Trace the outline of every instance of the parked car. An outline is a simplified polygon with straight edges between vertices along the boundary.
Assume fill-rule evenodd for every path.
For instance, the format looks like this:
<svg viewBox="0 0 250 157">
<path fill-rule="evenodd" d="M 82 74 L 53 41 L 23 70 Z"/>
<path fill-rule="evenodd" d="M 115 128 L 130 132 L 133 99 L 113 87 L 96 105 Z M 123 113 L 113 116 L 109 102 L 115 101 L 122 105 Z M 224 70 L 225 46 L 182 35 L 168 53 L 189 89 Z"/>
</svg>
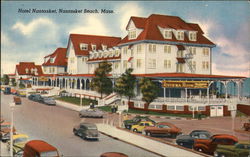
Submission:
<svg viewBox="0 0 250 157">
<path fill-rule="evenodd" d="M 11 88 L 11 94 L 16 95 L 17 94 L 17 90 L 13 88 Z"/>
<path fill-rule="evenodd" d="M 27 93 L 26 95 L 26 90 L 18 90 L 17 93 L 18 96 L 22 97 L 26 97 Z"/>
<path fill-rule="evenodd" d="M 216 134 L 218 135 L 214 135 L 208 139 L 199 139 L 195 140 L 194 146 L 194 150 L 208 154 L 213 154 L 216 149 L 217 145 L 221 144 L 222 145 L 233 145 L 237 143 L 238 141 L 237 137 L 233 136 L 234 135 L 220 134 Z"/>
<path fill-rule="evenodd" d="M 140 121 L 150 121 L 154 123 L 156 122 L 152 120 L 148 117 L 146 116 L 135 116 L 135 117 L 129 120 L 124 120 L 123 123 L 124 127 L 128 129 L 131 129 L 132 125 L 138 124 Z"/>
<path fill-rule="evenodd" d="M 75 126 L 73 129 L 73 133 L 78 136 L 79 136 L 84 139 L 93 139 L 98 140 L 99 136 L 98 130 L 96 125 L 91 123 L 80 123 L 80 125 Z"/>
<path fill-rule="evenodd" d="M 108 152 L 101 154 L 101 156 L 99 157 L 128 157 L 126 154 L 118 152 Z"/>
<path fill-rule="evenodd" d="M 157 122 L 155 126 L 146 126 L 143 131 L 144 134 L 151 136 L 172 136 L 170 137 L 174 138 L 178 135 L 181 134 L 181 129 L 174 125 L 174 124 L 166 122 L 159 122 L 158 124 Z"/>
<path fill-rule="evenodd" d="M 245 131 L 250 131 L 250 122 L 246 123 L 245 124 L 244 122 L 243 127 Z"/>
<path fill-rule="evenodd" d="M 92 117 L 99 118 L 103 118 L 104 114 L 104 112 L 96 108 L 92 109 L 88 108 L 90 109 L 84 109 L 79 112 L 79 116 L 80 118 L 85 117 L 91 117 L 94 118 Z"/>
<path fill-rule="evenodd" d="M 27 142 L 24 147 L 23 153 L 23 157 L 31 157 L 35 156 L 40 157 L 46 157 L 48 156 L 59 157 L 58 149 L 44 141 L 40 140 L 33 140 L 28 142 Z"/>
<path fill-rule="evenodd" d="M 11 126 L 10 122 L 4 122 L 0 124 L 0 130 L 1 134 L 4 133 L 4 134 L 10 132 L 11 128 Z M 13 132 L 17 131 L 16 130 L 13 126 Z"/>
<path fill-rule="evenodd" d="M 40 102 L 42 101 L 42 96 L 39 94 L 32 94 L 28 96 L 28 99 L 33 101 Z"/>
<path fill-rule="evenodd" d="M 41 102 L 46 104 L 49 105 L 56 105 L 56 102 L 54 98 L 52 97 L 42 97 L 41 100 Z"/>
<path fill-rule="evenodd" d="M 131 130 L 135 132 L 142 132 L 142 129 L 143 131 L 145 127 L 148 126 L 154 126 L 155 124 L 151 121 L 142 121 L 137 124 L 132 125 Z"/>
<path fill-rule="evenodd" d="M 21 98 L 17 96 L 14 96 L 13 98 L 16 105 L 20 105 L 21 103 Z"/>
<path fill-rule="evenodd" d="M 184 147 L 192 149 L 194 144 L 195 139 L 209 139 L 212 135 L 211 133 L 205 130 L 194 130 L 188 135 L 181 135 L 177 136 L 176 141 L 177 144 Z"/>
<path fill-rule="evenodd" d="M 17 135 L 13 135 L 13 154 L 16 154 L 20 152 L 21 150 L 22 152 L 25 145 L 28 141 L 28 137 L 29 138 L 26 134 L 15 134 Z M 10 141 L 9 140 L 7 144 L 7 148 L 10 152 Z"/>
<path fill-rule="evenodd" d="M 243 141 L 245 142 L 241 142 L 234 144 L 236 145 L 218 145 L 216 151 L 214 152 L 214 156 L 217 157 L 249 157 L 250 153 L 250 142 L 248 141 Z"/>
<path fill-rule="evenodd" d="M 5 87 L 4 90 L 4 94 L 7 94 L 5 95 L 10 94 L 11 94 L 11 88 L 9 87 Z"/>
</svg>

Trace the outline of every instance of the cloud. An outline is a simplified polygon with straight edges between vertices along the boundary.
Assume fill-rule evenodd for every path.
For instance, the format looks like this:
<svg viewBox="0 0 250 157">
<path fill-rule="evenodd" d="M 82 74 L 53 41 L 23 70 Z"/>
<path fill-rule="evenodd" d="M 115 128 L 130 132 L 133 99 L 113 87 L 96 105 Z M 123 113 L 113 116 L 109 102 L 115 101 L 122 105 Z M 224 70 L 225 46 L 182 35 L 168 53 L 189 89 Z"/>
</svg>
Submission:
<svg viewBox="0 0 250 157">
<path fill-rule="evenodd" d="M 21 32 L 22 34 L 26 36 L 30 36 L 36 31 L 40 29 L 50 28 L 51 29 L 56 30 L 56 25 L 51 19 L 47 18 L 40 17 L 40 18 L 35 19 L 31 21 L 32 22 L 26 24 L 22 22 L 20 22 L 20 21 L 13 25 L 12 28 L 13 30 L 17 30 Z"/>
<path fill-rule="evenodd" d="M 85 16 L 80 16 L 80 17 L 74 26 L 73 28 L 72 26 L 68 32 L 72 34 L 72 33 L 81 34 L 101 35 L 110 35 L 110 31 L 109 29 L 105 24 L 105 22 L 103 16 L 99 15 L 89 15 Z"/>
<path fill-rule="evenodd" d="M 16 44 L 12 41 L 10 39 L 7 34 L 1 31 L 1 44 L 4 46 L 12 46 Z"/>
<path fill-rule="evenodd" d="M 121 15 L 120 19 L 118 20 L 120 24 L 120 28 L 123 34 L 123 35 L 127 34 L 126 30 L 126 26 L 128 23 L 131 16 L 144 16 L 145 14 L 143 9 L 138 3 L 134 2 L 127 2 L 123 4 L 119 4 L 119 7 L 115 10 L 118 10 L 120 15 Z"/>
</svg>

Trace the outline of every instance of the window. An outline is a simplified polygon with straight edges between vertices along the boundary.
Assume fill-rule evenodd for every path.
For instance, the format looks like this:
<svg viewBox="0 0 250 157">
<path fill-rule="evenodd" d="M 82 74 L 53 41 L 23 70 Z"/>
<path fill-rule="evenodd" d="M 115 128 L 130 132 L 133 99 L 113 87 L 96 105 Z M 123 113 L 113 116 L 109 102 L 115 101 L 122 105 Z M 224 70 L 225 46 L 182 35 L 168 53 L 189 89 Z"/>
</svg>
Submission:
<svg viewBox="0 0 250 157">
<path fill-rule="evenodd" d="M 171 68 L 171 60 L 164 60 L 164 68 L 166 69 Z"/>
<path fill-rule="evenodd" d="M 128 48 L 129 47 L 124 47 L 123 49 L 123 53 L 126 54 L 127 54 Z"/>
<path fill-rule="evenodd" d="M 184 106 L 176 106 L 176 110 L 179 111 L 184 111 Z"/>
<path fill-rule="evenodd" d="M 207 70 L 209 69 L 209 62 L 207 61 L 203 61 L 202 64 L 202 69 Z"/>
<path fill-rule="evenodd" d="M 136 37 L 136 30 L 130 30 L 128 35 L 129 41 L 131 39 L 135 39 Z"/>
<path fill-rule="evenodd" d="M 169 53 L 170 55 L 171 51 L 171 46 L 169 45 L 165 45 L 164 48 L 164 53 Z"/>
<path fill-rule="evenodd" d="M 209 48 L 203 48 L 203 55 L 205 56 L 209 56 Z"/>
<path fill-rule="evenodd" d="M 126 60 L 124 60 L 123 63 L 123 68 L 126 69 L 127 69 L 127 65 L 128 61 Z"/>
<path fill-rule="evenodd" d="M 191 61 L 191 65 L 193 70 L 196 70 L 196 61 Z"/>
<path fill-rule="evenodd" d="M 164 33 L 164 38 L 168 39 L 172 39 L 172 31 L 170 30 L 166 30 Z"/>
<path fill-rule="evenodd" d="M 196 48 L 194 47 L 189 47 L 189 51 L 192 55 L 196 55 Z"/>
<path fill-rule="evenodd" d="M 178 31 L 177 34 L 177 39 L 180 40 L 184 40 L 184 32 L 182 31 Z"/>
<path fill-rule="evenodd" d="M 175 106 L 171 106 L 167 105 L 167 110 L 175 110 Z"/>
<path fill-rule="evenodd" d="M 81 43 L 80 46 L 80 50 L 88 50 L 88 44 Z"/>
<path fill-rule="evenodd" d="M 119 65 L 118 61 L 117 63 L 116 61 L 114 64 L 114 69 L 118 69 Z"/>
<path fill-rule="evenodd" d="M 107 49 L 107 45 L 102 45 L 102 49 L 105 50 Z"/>
<path fill-rule="evenodd" d="M 177 53 L 177 57 L 182 58 L 184 56 L 184 52 L 182 50 L 178 50 Z"/>
<path fill-rule="evenodd" d="M 119 50 L 115 50 L 115 56 L 119 56 Z"/>
<path fill-rule="evenodd" d="M 197 37 L 196 32 L 189 32 L 189 40 L 194 41 L 198 40 L 197 39 Z"/>
<path fill-rule="evenodd" d="M 55 58 L 50 58 L 50 63 L 54 63 Z"/>
<path fill-rule="evenodd" d="M 177 64 L 177 72 L 184 72 L 184 65 L 182 64 Z"/>
<path fill-rule="evenodd" d="M 92 45 L 92 51 L 96 51 L 96 45 Z"/>
<path fill-rule="evenodd" d="M 142 51 L 142 45 L 140 44 L 138 45 L 137 46 L 137 54 L 141 53 Z"/>
<path fill-rule="evenodd" d="M 137 68 L 140 68 L 142 64 L 142 60 L 141 59 L 137 59 L 136 65 L 137 63 Z"/>
<path fill-rule="evenodd" d="M 157 68 L 156 67 L 156 59 L 149 59 L 148 66 L 148 68 L 153 69 Z"/>
<path fill-rule="evenodd" d="M 156 45 L 154 44 L 149 44 L 149 52 L 151 52 L 155 53 L 156 51 Z"/>
<path fill-rule="evenodd" d="M 28 73 L 29 71 L 28 67 L 27 69 L 26 67 L 25 72 Z"/>
</svg>

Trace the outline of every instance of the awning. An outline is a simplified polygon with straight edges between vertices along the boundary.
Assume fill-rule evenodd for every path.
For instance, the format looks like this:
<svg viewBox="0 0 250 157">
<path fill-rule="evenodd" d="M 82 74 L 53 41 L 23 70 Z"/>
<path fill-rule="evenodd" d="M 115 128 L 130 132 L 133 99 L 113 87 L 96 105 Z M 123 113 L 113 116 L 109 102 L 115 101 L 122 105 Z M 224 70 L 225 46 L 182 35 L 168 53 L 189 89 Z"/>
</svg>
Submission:
<svg viewBox="0 0 250 157">
<path fill-rule="evenodd" d="M 185 47 L 182 45 L 176 45 L 179 51 L 180 50 L 185 50 Z"/>
<path fill-rule="evenodd" d="M 185 63 L 185 59 L 183 58 L 176 58 L 179 64 L 180 63 Z"/>
</svg>

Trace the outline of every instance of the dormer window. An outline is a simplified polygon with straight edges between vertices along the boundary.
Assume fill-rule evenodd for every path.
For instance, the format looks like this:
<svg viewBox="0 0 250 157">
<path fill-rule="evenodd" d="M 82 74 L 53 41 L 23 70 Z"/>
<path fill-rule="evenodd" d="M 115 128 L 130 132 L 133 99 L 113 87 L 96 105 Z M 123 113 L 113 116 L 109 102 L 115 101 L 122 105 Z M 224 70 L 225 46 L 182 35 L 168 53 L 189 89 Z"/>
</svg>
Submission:
<svg viewBox="0 0 250 157">
<path fill-rule="evenodd" d="M 177 40 L 184 40 L 184 31 L 178 31 L 177 34 Z"/>
<path fill-rule="evenodd" d="M 197 39 L 197 37 L 196 32 L 189 32 L 189 40 L 192 41 L 196 41 Z"/>
<path fill-rule="evenodd" d="M 102 49 L 105 50 L 107 49 L 107 45 L 102 45 Z"/>
<path fill-rule="evenodd" d="M 80 50 L 88 50 L 88 44 L 81 43 L 80 46 Z"/>
<path fill-rule="evenodd" d="M 50 58 L 50 63 L 54 63 L 55 58 Z"/>
<path fill-rule="evenodd" d="M 27 69 L 26 67 L 25 72 L 28 73 L 29 71 L 28 67 Z"/>
<path fill-rule="evenodd" d="M 92 51 L 96 51 L 96 45 L 92 45 Z"/>
<path fill-rule="evenodd" d="M 172 39 L 172 31 L 170 30 L 165 30 L 164 33 L 164 38 L 167 39 Z"/>
<path fill-rule="evenodd" d="M 130 30 L 128 33 L 128 38 L 129 40 L 137 38 L 136 37 L 136 30 Z"/>
</svg>

